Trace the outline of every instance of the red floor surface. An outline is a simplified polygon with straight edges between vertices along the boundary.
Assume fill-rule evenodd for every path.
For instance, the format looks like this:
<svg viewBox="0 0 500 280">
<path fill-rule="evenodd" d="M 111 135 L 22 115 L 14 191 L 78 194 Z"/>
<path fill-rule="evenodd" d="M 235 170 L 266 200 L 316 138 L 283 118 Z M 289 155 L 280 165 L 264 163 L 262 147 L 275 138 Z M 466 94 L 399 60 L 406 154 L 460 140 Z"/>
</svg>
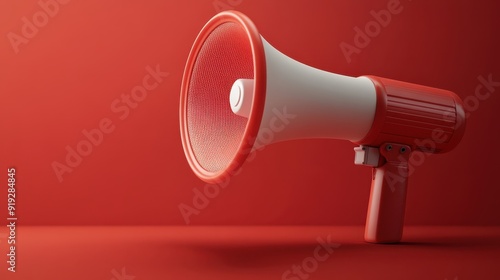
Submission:
<svg viewBox="0 0 500 280">
<path fill-rule="evenodd" d="M 208 227 L 20 227 L 17 232 L 16 273 L 7 272 L 5 233 L 3 229 L 0 244 L 2 263 L 1 279 L 66 279 L 70 280 L 89 279 L 122 280 L 185 279 L 288 279 L 293 280 L 316 279 L 435 279 L 439 280 L 472 279 L 500 279 L 500 227 L 405 227 L 404 242 L 397 245 L 379 245 L 363 243 L 363 227 L 227 227 Z"/>
</svg>

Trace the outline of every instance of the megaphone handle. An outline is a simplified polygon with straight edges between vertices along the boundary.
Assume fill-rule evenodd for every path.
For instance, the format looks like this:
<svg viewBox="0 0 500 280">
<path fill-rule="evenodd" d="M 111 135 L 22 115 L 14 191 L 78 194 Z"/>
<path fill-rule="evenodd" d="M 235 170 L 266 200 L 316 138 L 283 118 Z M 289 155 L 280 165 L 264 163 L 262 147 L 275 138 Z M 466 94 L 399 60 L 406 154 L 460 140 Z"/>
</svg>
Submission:
<svg viewBox="0 0 500 280">
<path fill-rule="evenodd" d="M 408 162 L 411 152 L 410 146 L 386 143 L 380 147 L 380 155 L 384 157 L 385 163 L 377 167 L 373 167 L 373 174 L 369 204 L 365 229 L 365 241 L 376 243 L 395 243 L 401 240 L 404 222 L 406 196 L 408 181 Z"/>
</svg>

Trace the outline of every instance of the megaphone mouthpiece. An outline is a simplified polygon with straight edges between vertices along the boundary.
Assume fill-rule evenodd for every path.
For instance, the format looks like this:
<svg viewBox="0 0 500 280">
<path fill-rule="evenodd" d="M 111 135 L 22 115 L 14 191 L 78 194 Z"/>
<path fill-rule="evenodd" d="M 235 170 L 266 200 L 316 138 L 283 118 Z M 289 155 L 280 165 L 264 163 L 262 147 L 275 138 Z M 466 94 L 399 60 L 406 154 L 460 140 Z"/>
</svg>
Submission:
<svg viewBox="0 0 500 280">
<path fill-rule="evenodd" d="M 254 84 L 254 79 L 239 79 L 234 82 L 231 88 L 229 97 L 231 109 L 235 114 L 243 117 L 248 118 L 250 115 L 253 98 Z"/>
</svg>

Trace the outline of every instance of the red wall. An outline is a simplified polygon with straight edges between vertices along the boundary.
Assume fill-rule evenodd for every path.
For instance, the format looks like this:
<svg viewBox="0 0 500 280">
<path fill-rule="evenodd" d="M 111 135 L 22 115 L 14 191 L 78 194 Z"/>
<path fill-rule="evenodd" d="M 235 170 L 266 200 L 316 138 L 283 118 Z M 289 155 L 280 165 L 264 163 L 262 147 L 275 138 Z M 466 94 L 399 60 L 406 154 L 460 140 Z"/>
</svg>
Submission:
<svg viewBox="0 0 500 280">
<path fill-rule="evenodd" d="M 4 34 L 0 44 L 0 164 L 1 178 L 7 178 L 7 166 L 17 168 L 17 217 L 24 224 L 185 224 L 179 209 L 179 204 L 193 205 L 194 188 L 203 191 L 204 184 L 193 175 L 185 159 L 179 135 L 178 114 L 180 84 L 185 62 L 192 43 L 204 23 L 217 12 L 213 0 L 167 1 L 71 1 L 46 7 L 52 16 L 47 16 L 37 1 L 0 1 L 0 34 Z M 325 70 L 352 76 L 370 74 L 452 90 L 468 102 L 467 108 L 470 113 L 463 142 L 451 153 L 425 158 L 423 164 L 418 163 L 410 179 L 406 224 L 500 225 L 499 150 L 495 145 L 500 142 L 499 122 L 500 86 L 482 87 L 475 97 L 480 77 L 500 81 L 499 3 L 492 1 L 401 1 L 390 22 L 348 61 L 339 47 L 342 42 L 354 45 L 355 26 L 363 28 L 374 18 L 369 11 L 385 9 L 393 1 L 296 1 L 227 1 L 252 18 L 265 38 L 284 53 L 302 62 Z M 269 146 L 250 163 L 196 215 L 189 216 L 191 224 L 364 224 L 371 176 L 370 168 L 353 165 L 353 144 L 335 140 L 302 140 Z M 120 99 L 138 88 L 157 64 L 160 72 L 169 72 L 146 81 L 149 88 L 138 103 Z M 70 158 L 72 167 L 66 163 L 67 147 L 89 153 L 81 159 Z M 94 136 L 94 144 L 86 145 L 83 129 Z M 6 208 L 6 187 L 1 189 L 0 206 Z M 33 15 L 39 27 L 26 24 L 23 19 L 33 23 Z M 61 178 L 53 171 L 56 164 Z"/>
</svg>

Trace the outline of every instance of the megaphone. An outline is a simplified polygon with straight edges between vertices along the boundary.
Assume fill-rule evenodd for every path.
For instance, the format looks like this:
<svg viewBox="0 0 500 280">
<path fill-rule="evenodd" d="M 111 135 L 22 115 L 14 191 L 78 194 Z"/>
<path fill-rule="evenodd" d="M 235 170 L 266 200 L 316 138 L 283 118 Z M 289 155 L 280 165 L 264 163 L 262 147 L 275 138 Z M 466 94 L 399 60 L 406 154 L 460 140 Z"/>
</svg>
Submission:
<svg viewBox="0 0 500 280">
<path fill-rule="evenodd" d="M 374 243 L 398 243 L 402 237 L 410 155 L 416 151 L 432 153 L 446 152 L 454 148 L 463 137 L 465 126 L 465 115 L 461 99 L 454 92 L 373 76 L 349 77 L 317 69 L 291 59 L 274 48 L 261 36 L 253 22 L 245 15 L 236 11 L 226 11 L 215 15 L 203 28 L 196 39 L 189 55 L 182 80 L 180 104 L 180 127 L 183 146 L 189 165 L 199 178 L 209 183 L 217 183 L 237 173 L 249 154 L 263 145 L 294 139 L 313 138 L 324 138 L 348 140 L 358 145 L 355 149 L 355 164 L 373 166 L 373 176 L 365 230 L 365 240 Z"/>
</svg>

